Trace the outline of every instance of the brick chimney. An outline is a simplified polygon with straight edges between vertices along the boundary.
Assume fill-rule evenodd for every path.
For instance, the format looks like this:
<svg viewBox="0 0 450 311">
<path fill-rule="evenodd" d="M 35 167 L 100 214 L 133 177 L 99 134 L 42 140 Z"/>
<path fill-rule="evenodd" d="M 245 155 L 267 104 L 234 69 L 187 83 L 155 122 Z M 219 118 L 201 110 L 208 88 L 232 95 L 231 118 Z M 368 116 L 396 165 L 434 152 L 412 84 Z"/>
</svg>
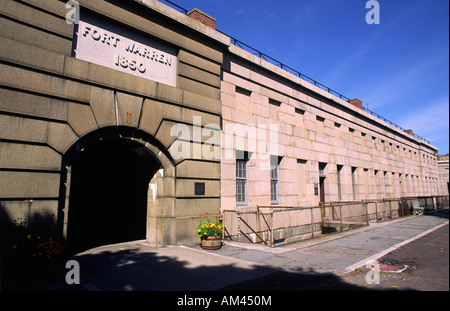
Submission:
<svg viewBox="0 0 450 311">
<path fill-rule="evenodd" d="M 407 130 L 405 130 L 403 131 L 412 136 L 414 136 L 413 130 L 409 129 Z"/>
<path fill-rule="evenodd" d="M 357 99 L 351 99 L 350 101 L 349 99 L 349 103 L 358 108 L 362 110 L 363 108 L 363 104 L 361 100 Z"/>
<path fill-rule="evenodd" d="M 211 28 L 215 30 L 216 28 L 216 19 L 203 12 L 196 8 L 187 13 L 187 17 L 188 16 Z"/>
</svg>

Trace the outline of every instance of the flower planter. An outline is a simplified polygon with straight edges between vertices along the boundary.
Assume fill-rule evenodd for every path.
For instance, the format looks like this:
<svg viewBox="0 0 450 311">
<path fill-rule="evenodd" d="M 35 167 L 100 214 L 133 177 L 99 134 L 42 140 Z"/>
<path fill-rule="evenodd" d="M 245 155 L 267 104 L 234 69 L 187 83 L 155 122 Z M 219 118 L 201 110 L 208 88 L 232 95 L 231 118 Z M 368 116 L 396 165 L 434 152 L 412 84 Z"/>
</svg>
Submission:
<svg viewBox="0 0 450 311">
<path fill-rule="evenodd" d="M 221 248 L 222 244 L 222 238 L 220 237 L 213 237 L 209 236 L 211 237 L 203 238 L 201 240 L 201 248 L 207 250 L 217 250 Z"/>
<path fill-rule="evenodd" d="M 205 215 L 199 216 L 199 222 L 197 228 L 197 233 L 201 240 L 201 247 L 206 250 L 217 250 L 221 248 L 222 244 L 222 239 L 224 228 L 222 219 L 218 216 L 214 216 L 212 220 L 206 212 Z"/>
</svg>

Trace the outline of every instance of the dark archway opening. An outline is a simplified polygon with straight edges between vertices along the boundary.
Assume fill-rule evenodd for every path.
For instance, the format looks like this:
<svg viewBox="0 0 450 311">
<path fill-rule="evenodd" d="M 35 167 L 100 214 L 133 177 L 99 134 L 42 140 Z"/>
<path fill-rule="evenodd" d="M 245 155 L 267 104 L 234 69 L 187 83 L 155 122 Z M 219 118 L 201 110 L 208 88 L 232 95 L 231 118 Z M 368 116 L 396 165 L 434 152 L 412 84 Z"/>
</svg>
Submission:
<svg viewBox="0 0 450 311">
<path fill-rule="evenodd" d="M 147 148 L 141 144 L 132 140 L 116 137 L 112 139 L 103 140 L 83 146 L 77 153 L 76 159 L 72 163 L 66 242 L 68 250 L 75 253 L 97 246 L 142 239 L 146 239 L 148 187 L 150 180 L 162 165 Z"/>
</svg>

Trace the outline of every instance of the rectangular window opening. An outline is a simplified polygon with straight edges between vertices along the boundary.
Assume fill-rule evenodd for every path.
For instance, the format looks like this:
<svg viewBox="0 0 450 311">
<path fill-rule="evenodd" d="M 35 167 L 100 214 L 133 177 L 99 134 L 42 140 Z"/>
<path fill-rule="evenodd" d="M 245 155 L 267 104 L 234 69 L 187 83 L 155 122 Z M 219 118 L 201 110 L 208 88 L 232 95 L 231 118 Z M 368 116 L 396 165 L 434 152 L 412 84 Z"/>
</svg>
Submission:
<svg viewBox="0 0 450 311">
<path fill-rule="evenodd" d="M 248 162 L 251 154 L 247 153 L 249 152 L 236 151 L 236 205 L 248 205 Z"/>
<path fill-rule="evenodd" d="M 325 177 L 325 169 L 327 165 L 327 163 L 323 163 L 319 162 L 319 176 L 321 177 Z"/>
<path fill-rule="evenodd" d="M 341 173 L 343 166 L 344 165 L 337 165 L 337 178 L 338 194 L 338 200 L 341 201 L 342 199 L 341 181 Z"/>
<path fill-rule="evenodd" d="M 353 200 L 356 200 L 356 175 L 357 169 L 356 167 L 352 167 L 351 170 L 352 187 L 352 190 Z"/>
<path fill-rule="evenodd" d="M 238 86 L 237 85 L 235 91 L 240 94 L 247 96 L 251 96 L 252 91 L 248 90 Z"/>
<path fill-rule="evenodd" d="M 279 107 L 281 106 L 281 102 L 273 99 L 271 98 L 269 98 L 269 104 Z"/>
<path fill-rule="evenodd" d="M 271 156 L 270 161 L 270 168 L 271 196 L 271 204 L 279 204 L 279 165 L 281 158 L 282 157 L 275 156 Z"/>
<path fill-rule="evenodd" d="M 299 108 L 295 108 L 295 113 L 302 115 L 304 115 L 305 112 L 306 111 Z"/>
</svg>

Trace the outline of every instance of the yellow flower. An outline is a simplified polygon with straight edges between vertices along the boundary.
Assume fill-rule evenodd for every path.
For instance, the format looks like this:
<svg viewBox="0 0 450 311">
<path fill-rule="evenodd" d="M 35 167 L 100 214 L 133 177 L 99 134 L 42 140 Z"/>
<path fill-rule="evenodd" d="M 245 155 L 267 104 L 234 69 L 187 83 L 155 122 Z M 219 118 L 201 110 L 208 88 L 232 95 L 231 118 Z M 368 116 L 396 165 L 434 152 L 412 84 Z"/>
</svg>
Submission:
<svg viewBox="0 0 450 311">
<path fill-rule="evenodd" d="M 201 231 L 201 229 L 198 229 L 199 234 Z"/>
<path fill-rule="evenodd" d="M 204 231 L 204 235 L 207 235 L 206 231 L 205 233 Z"/>
</svg>

